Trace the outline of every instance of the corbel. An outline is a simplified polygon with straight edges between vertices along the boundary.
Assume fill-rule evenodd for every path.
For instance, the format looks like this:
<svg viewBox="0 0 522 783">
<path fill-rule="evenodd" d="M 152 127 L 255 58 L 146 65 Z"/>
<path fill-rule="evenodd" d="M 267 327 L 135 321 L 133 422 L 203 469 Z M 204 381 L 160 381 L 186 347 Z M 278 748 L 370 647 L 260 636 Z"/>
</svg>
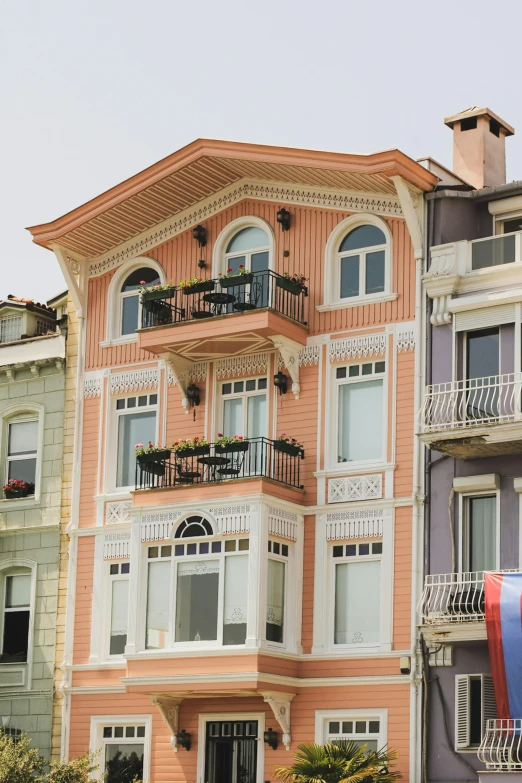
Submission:
<svg viewBox="0 0 522 783">
<path fill-rule="evenodd" d="M 15 377 L 15 373 L 14 368 L 9 367 L 5 369 L 6 376 L 8 380 L 9 381 L 13 381 Z"/>
<path fill-rule="evenodd" d="M 291 735 L 290 730 L 291 702 L 296 693 L 287 693 L 275 691 L 261 691 L 264 700 L 271 708 L 275 718 L 281 728 L 282 734 L 282 741 L 287 751 L 290 751 Z"/>
<path fill-rule="evenodd" d="M 299 364 L 299 354 L 302 346 L 295 341 L 282 335 L 276 335 L 269 338 L 280 352 L 283 362 L 291 377 L 292 381 L 292 389 L 295 399 L 299 399 L 300 389 Z"/>
<path fill-rule="evenodd" d="M 178 751 L 176 736 L 178 734 L 179 722 L 179 709 L 183 696 L 161 695 L 152 694 L 150 697 L 152 702 L 159 710 L 163 720 L 170 730 L 171 734 L 170 742 L 175 752 Z"/>
<path fill-rule="evenodd" d="M 32 364 L 30 367 L 31 374 L 35 377 L 39 377 L 40 373 L 40 366 L 39 366 L 36 364 Z"/>
<path fill-rule="evenodd" d="M 193 362 L 189 360 L 170 353 L 162 353 L 159 357 L 164 360 L 171 372 L 175 383 L 181 391 L 182 399 L 181 403 L 186 414 L 188 414 L 190 405 L 187 395 L 187 390 L 190 380 L 190 372 Z"/>
<path fill-rule="evenodd" d="M 413 246 L 415 257 L 418 260 L 423 258 L 424 252 L 422 221 L 422 201 L 421 194 L 411 190 L 405 180 L 399 175 L 390 176 L 394 183 L 400 203 L 402 212 L 406 222 Z"/>
<path fill-rule="evenodd" d="M 78 317 L 82 317 L 84 312 L 85 300 L 84 294 L 79 285 L 76 277 L 80 272 L 80 260 L 71 258 L 67 251 L 58 245 L 54 243 L 50 245 L 56 257 L 74 303 Z"/>
</svg>

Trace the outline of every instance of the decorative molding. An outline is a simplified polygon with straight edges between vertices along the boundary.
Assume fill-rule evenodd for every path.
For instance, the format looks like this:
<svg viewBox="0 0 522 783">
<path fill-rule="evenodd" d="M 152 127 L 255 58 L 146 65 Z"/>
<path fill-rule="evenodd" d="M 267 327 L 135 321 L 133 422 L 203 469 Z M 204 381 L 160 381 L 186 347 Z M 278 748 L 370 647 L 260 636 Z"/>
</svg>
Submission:
<svg viewBox="0 0 522 783">
<path fill-rule="evenodd" d="M 106 525 L 122 524 L 131 522 L 128 511 L 132 506 L 132 501 L 125 500 L 123 501 L 119 501 L 107 502 L 105 508 L 105 521 Z"/>
<path fill-rule="evenodd" d="M 159 379 L 159 369 L 155 366 L 154 368 L 138 369 L 109 375 L 109 387 L 110 395 L 118 394 L 136 390 L 153 389 L 158 387 Z"/>
<path fill-rule="evenodd" d="M 84 378 L 84 397 L 98 397 L 101 395 L 102 387 L 102 375 L 98 370 L 93 372 L 86 372 Z"/>
<path fill-rule="evenodd" d="M 320 355 L 320 345 L 310 345 L 302 348 L 299 352 L 299 366 L 310 366 L 316 364 L 318 364 Z"/>
<path fill-rule="evenodd" d="M 90 260 L 88 268 L 89 276 L 101 275 L 127 260 L 137 257 L 199 223 L 212 215 L 245 198 L 250 198 L 315 206 L 321 206 L 351 212 L 368 212 L 403 217 L 398 197 L 392 195 L 380 196 L 323 190 L 305 186 L 295 187 L 273 184 L 243 182 L 224 190 L 219 194 L 201 202 L 195 208 L 191 207 L 183 211 L 176 217 L 170 218 L 142 233 L 139 237 L 128 241 L 115 250 L 111 250 L 99 257 Z"/>
<path fill-rule="evenodd" d="M 337 478 L 331 478 L 328 483 L 328 502 L 332 503 L 378 499 L 382 498 L 382 474 L 376 474 Z"/>
<path fill-rule="evenodd" d="M 290 751 L 291 737 L 290 729 L 291 727 L 290 721 L 291 713 L 291 702 L 295 695 L 291 693 L 271 692 L 262 691 L 261 694 L 265 702 L 269 704 L 282 732 L 282 741 L 287 751 Z"/>
<path fill-rule="evenodd" d="M 254 353 L 254 354 L 234 356 L 217 360 L 215 365 L 216 369 L 216 376 L 218 379 L 241 376 L 242 375 L 252 375 L 266 373 L 268 368 L 268 353 Z"/>
<path fill-rule="evenodd" d="M 334 362 L 356 358 L 360 358 L 377 355 L 385 355 L 386 351 L 387 335 L 383 333 L 379 333 L 364 336 L 348 338 L 331 341 L 329 344 L 329 354 L 330 362 Z"/>
<path fill-rule="evenodd" d="M 218 525 L 218 529 L 217 533 L 223 535 L 232 534 L 247 533 L 250 531 L 251 513 L 251 507 L 248 503 L 241 505 L 235 505 L 209 508 L 209 512 L 216 520 Z"/>
<path fill-rule="evenodd" d="M 208 375 L 208 362 L 194 362 L 188 369 L 188 377 L 189 383 L 194 382 L 201 382 L 205 381 Z M 167 377 L 168 381 L 168 385 L 175 385 L 176 381 L 172 369 L 171 365 L 168 365 L 167 371 L 168 371 Z"/>
<path fill-rule="evenodd" d="M 142 515 L 141 522 L 141 539 L 142 543 L 152 541 L 165 540 L 170 538 L 173 526 L 177 521 L 183 512 L 175 510 L 176 511 L 158 512 L 153 512 Z"/>
<path fill-rule="evenodd" d="M 398 352 L 414 351 L 415 347 L 415 326 L 414 322 L 408 322 L 406 323 L 398 324 L 396 328 L 396 347 Z"/>
<path fill-rule="evenodd" d="M 343 540 L 353 538 L 381 537 L 383 535 L 384 509 L 379 508 L 375 509 L 365 509 L 361 510 L 332 512 L 326 514 L 326 524 L 325 528 L 326 534 L 326 540 Z"/>
<path fill-rule="evenodd" d="M 103 554 L 104 560 L 111 559 L 128 558 L 130 555 L 130 533 L 126 532 L 122 532 L 118 533 L 104 534 Z"/>
<path fill-rule="evenodd" d="M 185 413 L 188 414 L 190 405 L 187 395 L 187 389 L 191 381 L 190 373 L 193 367 L 194 363 L 187 359 L 167 352 L 160 355 L 166 364 L 168 376 L 168 383 L 177 385 L 181 393 L 181 403 Z"/>
<path fill-rule="evenodd" d="M 300 363 L 299 359 L 301 350 L 301 346 L 293 340 L 282 335 L 275 335 L 269 337 L 280 354 L 284 365 L 290 374 L 292 381 L 292 391 L 296 400 L 299 399 L 300 387 L 300 382 L 299 373 Z"/>
<path fill-rule="evenodd" d="M 279 508 L 268 506 L 268 532 L 273 535 L 294 541 L 297 539 L 297 527 L 298 517 L 295 513 Z"/>
<path fill-rule="evenodd" d="M 179 707 L 183 697 L 177 697 L 165 695 L 151 695 L 151 701 L 159 710 L 163 720 L 170 730 L 171 736 L 170 741 L 176 753 L 178 749 L 177 746 L 176 737 L 179 725 Z"/>
</svg>

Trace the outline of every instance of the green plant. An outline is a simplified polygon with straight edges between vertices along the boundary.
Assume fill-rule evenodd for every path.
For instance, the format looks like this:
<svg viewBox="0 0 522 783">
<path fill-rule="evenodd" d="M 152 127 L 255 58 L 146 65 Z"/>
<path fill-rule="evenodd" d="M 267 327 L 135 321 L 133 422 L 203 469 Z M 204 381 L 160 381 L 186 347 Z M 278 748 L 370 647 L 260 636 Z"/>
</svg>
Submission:
<svg viewBox="0 0 522 783">
<path fill-rule="evenodd" d="M 190 288 L 190 287 L 206 281 L 204 278 L 195 276 L 191 278 L 184 280 L 179 281 L 178 286 L 180 289 L 186 288 Z"/>
<path fill-rule="evenodd" d="M 193 439 L 188 439 L 177 441 L 172 444 L 172 447 L 175 453 L 194 448 L 199 447 L 205 447 L 209 445 L 207 440 L 196 435 Z"/>
<path fill-rule="evenodd" d="M 53 762 L 48 771 L 44 771 L 46 766 L 46 761 L 39 753 L 37 749 L 30 747 L 31 742 L 28 736 L 23 733 L 18 737 L 14 738 L 0 731 L 0 783 L 94 783 L 91 774 L 96 768 L 96 757 L 92 754 L 73 759 L 68 762 Z"/>
<path fill-rule="evenodd" d="M 237 270 L 232 270 L 232 268 L 227 269 L 226 273 L 219 273 L 218 277 L 222 279 L 227 278 L 250 274 L 248 270 L 245 268 L 244 264 L 240 264 Z"/>
<path fill-rule="evenodd" d="M 243 436 L 237 435 L 228 436 L 224 436 L 222 433 L 218 433 L 216 443 L 217 446 L 223 447 L 232 443 L 240 443 L 244 440 Z"/>
<path fill-rule="evenodd" d="M 277 440 L 282 441 L 296 447 L 297 448 L 303 449 L 304 448 L 303 444 L 299 442 L 294 438 L 292 438 L 285 433 L 282 433 L 278 438 Z"/>
<path fill-rule="evenodd" d="M 137 443 L 134 448 L 135 450 L 135 455 L 139 456 L 165 450 L 165 447 L 160 447 L 153 444 L 150 440 L 147 447 L 141 443 Z"/>
<path fill-rule="evenodd" d="M 313 743 L 300 744 L 293 764 L 288 767 L 277 767 L 274 773 L 276 778 L 287 783 L 393 783 L 400 778 L 400 773 L 390 770 L 390 764 L 398 758 L 398 753 L 394 750 L 384 748 L 378 751 L 370 751 L 353 741 L 341 740 L 321 745 Z"/>
<path fill-rule="evenodd" d="M 49 771 L 43 779 L 44 783 L 92 783 L 91 773 L 95 771 L 97 767 L 95 754 L 90 754 L 72 759 L 68 762 L 63 761 L 57 762 L 53 762 Z"/>
<path fill-rule="evenodd" d="M 300 287 L 304 288 L 307 279 L 304 275 L 297 273 L 292 274 L 291 276 L 288 272 L 284 272 L 282 276 L 286 279 L 293 283 L 300 286 Z"/>
<path fill-rule="evenodd" d="M 168 290 L 174 287 L 172 283 L 148 285 L 144 281 L 140 281 L 140 283 L 138 287 L 138 291 L 142 294 L 149 292 L 155 291 L 159 291 Z"/>
</svg>

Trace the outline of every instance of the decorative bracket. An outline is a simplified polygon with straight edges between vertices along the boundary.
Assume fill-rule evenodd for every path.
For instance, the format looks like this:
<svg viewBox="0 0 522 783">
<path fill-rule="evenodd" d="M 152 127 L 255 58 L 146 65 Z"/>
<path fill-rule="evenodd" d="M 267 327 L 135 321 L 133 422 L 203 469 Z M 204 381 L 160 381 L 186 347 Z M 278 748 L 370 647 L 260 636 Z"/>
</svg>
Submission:
<svg viewBox="0 0 522 783">
<path fill-rule="evenodd" d="M 283 360 L 284 364 L 290 375 L 292 380 L 292 389 L 295 399 L 299 399 L 300 388 L 299 367 L 300 352 L 302 348 L 300 344 L 282 335 L 276 335 L 269 338 L 280 353 Z"/>
<path fill-rule="evenodd" d="M 278 723 L 282 731 L 282 741 L 287 751 L 290 751 L 291 735 L 290 730 L 291 702 L 296 693 L 286 693 L 275 691 L 262 691 L 261 693 L 265 702 L 269 704 Z"/>
<path fill-rule="evenodd" d="M 176 753 L 178 749 L 176 739 L 179 726 L 179 707 L 183 697 L 177 697 L 169 695 L 151 695 L 151 701 L 160 711 L 163 721 L 169 728 L 171 732 L 171 737 L 170 741 Z"/>
<path fill-rule="evenodd" d="M 80 262 L 76 259 L 71 259 L 66 250 L 53 242 L 50 246 L 54 253 L 58 261 L 62 273 L 66 281 L 69 292 L 72 297 L 78 316 L 82 318 L 85 304 L 85 298 L 77 279 L 76 275 L 79 275 L 80 269 Z"/>
<path fill-rule="evenodd" d="M 164 353 L 160 355 L 170 369 L 175 383 L 181 391 L 182 397 L 182 406 L 186 414 L 188 414 L 190 405 L 187 395 L 187 388 L 189 384 L 190 369 L 192 366 L 193 362 L 170 353 Z"/>
</svg>

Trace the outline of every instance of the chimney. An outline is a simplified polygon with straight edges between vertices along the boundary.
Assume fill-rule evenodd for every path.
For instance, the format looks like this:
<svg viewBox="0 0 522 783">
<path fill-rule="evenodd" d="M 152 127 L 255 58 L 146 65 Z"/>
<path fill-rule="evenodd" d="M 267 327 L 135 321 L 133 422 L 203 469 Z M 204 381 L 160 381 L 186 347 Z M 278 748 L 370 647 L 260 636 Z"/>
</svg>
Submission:
<svg viewBox="0 0 522 783">
<path fill-rule="evenodd" d="M 444 119 L 445 124 L 453 130 L 453 171 L 460 178 L 477 189 L 505 184 L 506 178 L 505 138 L 514 134 L 514 129 L 487 108 L 480 108 L 475 106 L 460 113 Z"/>
</svg>

